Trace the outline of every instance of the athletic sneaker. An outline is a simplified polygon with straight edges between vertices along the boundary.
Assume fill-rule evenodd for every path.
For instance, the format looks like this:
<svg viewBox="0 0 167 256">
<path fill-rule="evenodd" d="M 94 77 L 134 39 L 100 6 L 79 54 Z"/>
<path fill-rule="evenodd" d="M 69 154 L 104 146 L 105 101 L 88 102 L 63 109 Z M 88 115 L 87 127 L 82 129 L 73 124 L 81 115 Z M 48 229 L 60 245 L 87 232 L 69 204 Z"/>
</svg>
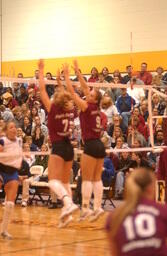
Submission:
<svg viewBox="0 0 167 256">
<path fill-rule="evenodd" d="M 0 234 L 3 239 L 6 239 L 11 240 L 12 238 L 12 236 L 7 232 L 3 232 Z"/>
<path fill-rule="evenodd" d="M 5 206 L 6 202 L 5 200 L 3 203 L 2 201 L 2 206 Z"/>
<path fill-rule="evenodd" d="M 81 212 L 80 216 L 78 220 L 78 222 L 83 221 L 87 218 L 91 216 L 93 213 L 93 211 L 92 210 L 88 208 L 89 209 L 82 209 Z"/>
<path fill-rule="evenodd" d="M 21 205 L 23 207 L 27 207 L 27 202 L 25 201 L 23 201 Z"/>
<path fill-rule="evenodd" d="M 89 221 L 92 222 L 96 221 L 100 216 L 104 214 L 104 210 L 101 208 L 97 208 L 99 209 L 96 209 L 90 217 Z"/>
<path fill-rule="evenodd" d="M 78 206 L 76 204 L 72 203 L 71 203 L 69 207 L 63 207 L 62 212 L 60 217 L 60 221 L 61 220 L 65 219 L 63 218 L 69 215 L 78 210 L 79 210 Z"/>
<path fill-rule="evenodd" d="M 60 221 L 59 225 L 58 223 L 58 228 L 62 228 L 66 227 L 69 223 L 73 221 L 73 219 L 72 215 L 67 215 L 69 216 L 64 217 L 64 219 Z"/>
</svg>

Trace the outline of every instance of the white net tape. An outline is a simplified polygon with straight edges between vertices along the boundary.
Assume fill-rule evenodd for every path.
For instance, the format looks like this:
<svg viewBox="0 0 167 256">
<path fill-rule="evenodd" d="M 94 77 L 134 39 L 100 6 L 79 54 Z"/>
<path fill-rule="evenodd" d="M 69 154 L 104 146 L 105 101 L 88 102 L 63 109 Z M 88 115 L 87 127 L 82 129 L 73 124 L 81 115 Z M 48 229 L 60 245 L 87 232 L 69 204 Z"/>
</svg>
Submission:
<svg viewBox="0 0 167 256">
<path fill-rule="evenodd" d="M 151 151 L 155 152 L 162 151 L 167 146 L 154 146 L 153 127 L 153 119 L 160 118 L 167 118 L 167 116 L 153 116 L 152 113 L 152 94 L 155 93 L 159 95 L 160 97 L 167 98 L 167 95 L 155 89 L 155 86 L 151 85 L 140 85 L 132 84 L 134 85 L 128 84 L 124 84 L 104 83 L 91 83 L 87 82 L 88 86 L 93 87 L 102 88 L 100 87 L 107 88 L 114 88 L 112 89 L 119 88 L 133 88 L 143 88 L 144 90 L 148 90 L 148 103 L 149 119 L 149 123 L 150 137 L 151 147 L 130 148 L 128 149 L 107 149 L 106 152 L 109 153 L 133 152 L 147 152 Z M 35 79 L 14 78 L 12 77 L 2 76 L 4 77 L 0 77 L 0 81 L 4 83 L 10 83 L 12 87 L 12 83 L 16 82 L 17 83 L 34 84 L 40 85 L 39 84 L 39 80 Z M 32 155 L 48 155 L 51 153 L 49 152 L 41 152 L 37 151 L 33 152 L 32 151 L 30 152 L 23 152 L 23 155 L 31 154 Z M 45 80 L 45 83 L 51 85 L 57 85 L 57 81 L 55 80 Z M 75 154 L 82 154 L 83 151 L 79 149 L 75 149 L 74 148 Z M 1 151 L 0 156 L 7 156 L 10 154 L 2 152 Z M 71 82 L 75 85 L 81 86 L 79 82 Z M 61 83 L 65 85 L 65 81 L 61 81 Z"/>
</svg>

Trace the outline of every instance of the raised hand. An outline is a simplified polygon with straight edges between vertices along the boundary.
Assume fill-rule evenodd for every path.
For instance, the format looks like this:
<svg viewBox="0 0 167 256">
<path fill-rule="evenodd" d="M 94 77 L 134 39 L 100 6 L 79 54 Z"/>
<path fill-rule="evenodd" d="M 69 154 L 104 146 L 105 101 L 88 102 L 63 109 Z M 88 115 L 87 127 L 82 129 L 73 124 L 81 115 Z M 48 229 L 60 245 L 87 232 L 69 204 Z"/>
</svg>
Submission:
<svg viewBox="0 0 167 256">
<path fill-rule="evenodd" d="M 78 62 L 79 61 L 75 60 L 73 62 L 73 68 L 76 74 L 80 73 L 79 66 L 78 67 Z"/>
<path fill-rule="evenodd" d="M 38 63 L 38 66 L 39 70 L 43 70 L 44 68 L 44 63 L 43 59 L 40 59 Z"/>
<path fill-rule="evenodd" d="M 62 66 L 62 70 L 63 70 L 65 76 L 69 76 L 69 65 L 66 63 L 65 62 Z"/>
</svg>

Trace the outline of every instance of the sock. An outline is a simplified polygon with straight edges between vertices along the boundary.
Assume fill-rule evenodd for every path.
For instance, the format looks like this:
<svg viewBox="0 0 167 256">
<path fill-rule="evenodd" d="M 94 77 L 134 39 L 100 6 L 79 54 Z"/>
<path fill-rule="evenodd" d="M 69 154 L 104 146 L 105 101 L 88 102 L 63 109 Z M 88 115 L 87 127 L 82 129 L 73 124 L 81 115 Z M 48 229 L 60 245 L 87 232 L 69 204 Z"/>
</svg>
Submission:
<svg viewBox="0 0 167 256">
<path fill-rule="evenodd" d="M 71 188 L 69 183 L 62 183 L 68 194 L 72 199 L 72 193 Z"/>
<path fill-rule="evenodd" d="M 14 202 L 10 201 L 6 201 L 5 204 L 4 212 L 2 221 L 1 232 L 6 233 L 8 229 L 8 225 L 10 222 L 12 213 L 14 206 Z"/>
<path fill-rule="evenodd" d="M 51 201 L 52 203 L 56 203 L 57 201 L 57 197 L 55 193 L 51 190 L 50 189 Z"/>
<path fill-rule="evenodd" d="M 93 185 L 91 181 L 83 181 L 82 184 L 82 208 L 89 208 L 90 201 L 92 193 L 92 189 Z"/>
<path fill-rule="evenodd" d="M 68 193 L 64 187 L 61 181 L 54 179 L 53 179 L 49 181 L 49 186 L 52 191 L 57 195 L 60 200 L 63 200 L 64 205 L 67 206 L 70 204 L 71 204 L 71 199 L 68 194 Z"/>
<path fill-rule="evenodd" d="M 102 199 L 103 193 L 103 185 L 101 180 L 99 181 L 93 182 L 93 186 L 94 200 L 94 210 L 101 208 Z"/>
</svg>

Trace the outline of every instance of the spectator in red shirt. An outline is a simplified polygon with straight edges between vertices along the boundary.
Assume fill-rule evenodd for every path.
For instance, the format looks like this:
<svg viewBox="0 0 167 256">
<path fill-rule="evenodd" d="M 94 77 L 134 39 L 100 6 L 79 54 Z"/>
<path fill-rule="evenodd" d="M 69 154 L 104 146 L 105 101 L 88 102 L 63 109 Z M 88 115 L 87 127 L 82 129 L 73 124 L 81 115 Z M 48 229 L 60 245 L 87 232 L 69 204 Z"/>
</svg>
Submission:
<svg viewBox="0 0 167 256">
<path fill-rule="evenodd" d="M 139 79 L 143 81 L 145 85 L 151 85 L 152 83 L 152 75 L 151 73 L 147 71 L 147 63 L 143 62 L 141 65 L 141 71 L 139 73 Z"/>
<path fill-rule="evenodd" d="M 88 82 L 97 82 L 98 80 L 98 75 L 99 77 L 98 72 L 98 71 L 96 67 L 93 67 L 91 70 L 91 76 L 88 80 Z"/>
</svg>

